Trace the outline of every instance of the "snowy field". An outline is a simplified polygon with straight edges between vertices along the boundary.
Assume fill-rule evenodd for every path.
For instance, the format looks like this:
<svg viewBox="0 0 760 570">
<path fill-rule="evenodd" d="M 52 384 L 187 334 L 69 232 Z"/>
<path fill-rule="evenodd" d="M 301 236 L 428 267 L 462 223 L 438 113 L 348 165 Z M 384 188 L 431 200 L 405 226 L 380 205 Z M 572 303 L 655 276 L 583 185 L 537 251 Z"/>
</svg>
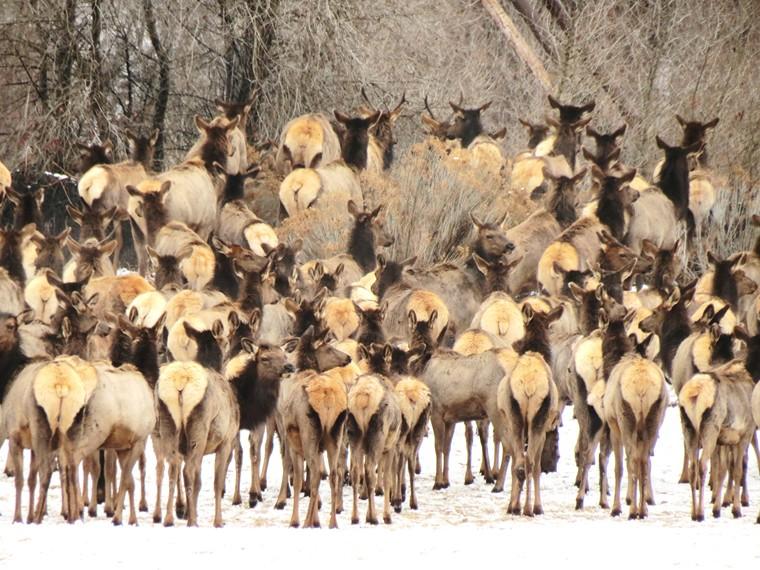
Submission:
<svg viewBox="0 0 760 570">
<path fill-rule="evenodd" d="M 658 567 L 709 568 L 749 568 L 760 559 L 760 527 L 755 522 L 760 504 L 760 485 L 754 456 L 750 459 L 751 507 L 743 509 L 744 517 L 734 521 L 728 508 L 723 510 L 722 517 L 695 524 L 690 519 L 689 486 L 677 484 L 682 458 L 682 438 L 677 409 L 669 407 L 653 461 L 654 488 L 657 502 L 646 521 L 627 521 L 627 507 L 622 518 L 614 519 L 598 507 L 597 470 L 592 468 L 592 489 L 583 512 L 574 511 L 575 498 L 573 448 L 578 427 L 567 408 L 560 437 L 561 455 L 559 472 L 542 476 L 545 516 L 529 519 L 506 515 L 507 494 L 493 494 L 480 476 L 472 486 L 463 486 L 465 460 L 464 431 L 460 425 L 455 434 L 450 489 L 432 492 L 434 461 L 432 432 L 425 440 L 421 456 L 423 473 L 418 479 L 419 510 L 393 514 L 393 524 L 373 527 L 350 525 L 350 490 L 344 489 L 346 511 L 338 517 L 338 531 L 327 530 L 329 489 L 326 481 L 320 486 L 324 505 L 320 514 L 323 529 L 288 529 L 291 503 L 281 512 L 273 509 L 281 472 L 279 456 L 273 457 L 264 503 L 253 509 L 230 505 L 233 471 L 229 470 L 223 511 L 226 527 L 213 529 L 212 456 L 204 462 L 199 521 L 201 528 L 187 529 L 182 520 L 172 529 L 153 524 L 150 513 L 139 513 L 139 526 L 115 528 L 102 516 L 69 527 L 59 516 L 60 490 L 56 473 L 51 486 L 50 506 L 51 514 L 41 526 L 10 523 L 14 494 L 12 481 L 0 474 L 0 568 L 40 567 L 41 563 L 53 560 L 56 568 L 87 568 L 104 564 L 109 568 L 165 568 L 188 564 L 191 569 L 216 563 L 226 568 L 233 560 L 267 568 L 271 562 L 337 567 L 351 560 L 360 560 L 363 567 L 387 567 L 388 561 L 405 568 L 424 567 L 437 563 L 473 566 L 482 562 L 510 567 L 557 568 L 559 564 L 581 567 L 642 568 L 642 563 Z M 148 499 L 152 511 L 154 494 L 154 469 L 149 452 Z M 473 465 L 479 467 L 480 455 L 477 440 Z M 242 481 L 249 481 L 247 454 Z M 360 515 L 363 522 L 367 503 L 360 503 Z M 4 466 L 7 446 L 0 453 L 0 461 Z M 302 521 L 308 501 L 302 501 Z M 243 496 L 247 498 L 247 483 L 243 486 Z"/>
</svg>

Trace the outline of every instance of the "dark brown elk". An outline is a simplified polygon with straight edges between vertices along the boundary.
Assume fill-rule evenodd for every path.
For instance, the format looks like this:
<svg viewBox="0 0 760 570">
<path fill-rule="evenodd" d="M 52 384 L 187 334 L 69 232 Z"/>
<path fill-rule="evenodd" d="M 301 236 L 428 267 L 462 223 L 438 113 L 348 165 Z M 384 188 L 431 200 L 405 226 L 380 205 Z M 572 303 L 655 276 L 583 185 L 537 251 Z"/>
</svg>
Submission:
<svg viewBox="0 0 760 570">
<path fill-rule="evenodd" d="M 624 124 L 616 130 L 610 133 L 600 133 L 590 126 L 585 127 L 587 136 L 594 139 L 596 147 L 593 154 L 584 147 L 583 152 L 584 157 L 588 160 L 595 163 L 602 171 L 607 171 L 620 156 L 620 149 L 618 139 L 624 135 L 627 129 L 627 124 Z"/>
<path fill-rule="evenodd" d="M 44 199 L 44 188 L 40 188 L 23 192 L 19 192 L 9 187 L 6 192 L 6 197 L 14 206 L 13 228 L 17 230 L 22 229 L 25 225 L 33 223 L 39 228 L 43 227 L 41 210 Z"/>
<path fill-rule="evenodd" d="M 702 142 L 696 142 L 689 146 L 670 146 L 658 136 L 656 138 L 657 146 L 665 152 L 665 158 L 656 181 L 657 185 L 662 191 L 674 204 L 677 219 L 686 220 L 690 234 L 694 228 L 694 218 L 689 209 L 689 182 L 688 155 L 699 150 Z"/>
<path fill-rule="evenodd" d="M 595 107 L 595 102 L 593 100 L 586 104 L 581 106 L 567 105 L 561 104 L 556 98 L 551 95 L 548 95 L 548 100 L 552 108 L 558 110 L 561 122 L 574 123 L 582 119 L 584 113 L 589 113 L 593 111 Z"/>
<path fill-rule="evenodd" d="M 253 477 L 249 493 L 249 506 L 254 507 L 262 498 L 259 478 L 259 454 L 260 442 L 266 422 L 274 413 L 280 390 L 280 385 L 283 375 L 294 372 L 294 367 L 286 361 L 285 353 L 280 347 L 266 344 L 256 345 L 251 339 L 247 338 L 242 341 L 243 352 L 231 360 L 225 370 L 225 378 L 229 381 L 235 392 L 240 411 L 240 428 L 251 430 L 250 443 L 251 472 Z M 235 497 L 239 498 L 240 469 L 242 465 L 242 455 L 236 452 L 236 482 Z"/>
<path fill-rule="evenodd" d="M 66 209 L 73 222 L 80 226 L 78 241 L 83 242 L 90 238 L 102 241 L 106 239 L 106 232 L 112 223 L 116 224 L 128 219 L 125 212 L 119 212 L 118 206 L 114 206 L 106 210 L 95 209 L 83 202 L 82 209 L 67 204 Z"/>
<path fill-rule="evenodd" d="M 380 114 L 375 124 L 371 126 L 369 132 L 370 136 L 368 144 L 368 160 L 367 169 L 378 173 L 389 168 L 394 158 L 394 147 L 397 142 L 393 134 L 393 128 L 401 112 L 401 107 L 406 103 L 405 92 L 394 109 L 380 110 Z M 369 116 L 379 110 L 369 100 L 363 87 L 361 93 L 369 108 Z"/>
<path fill-rule="evenodd" d="M 698 159 L 698 167 L 706 167 L 708 163 L 708 157 L 706 147 L 706 140 L 707 131 L 716 127 L 719 121 L 718 117 L 706 123 L 702 123 L 698 121 L 687 121 L 676 113 L 676 118 L 683 130 L 683 137 L 681 143 L 681 147 L 690 147 L 698 143 L 701 149 Z"/>
<path fill-rule="evenodd" d="M 586 117 L 574 122 L 567 122 L 563 120 L 557 121 L 547 116 L 547 123 L 553 127 L 557 133 L 553 149 L 553 155 L 564 157 L 571 170 L 575 171 L 577 150 L 580 142 L 580 134 L 584 127 L 586 127 L 590 121 L 592 117 Z"/>
<path fill-rule="evenodd" d="M 454 118 L 446 133 L 447 138 L 460 140 L 463 148 L 467 148 L 475 138 L 483 133 L 483 127 L 481 121 L 481 113 L 488 109 L 492 103 L 491 101 L 484 104 L 479 107 L 467 109 L 450 101 L 449 104 L 454 112 Z"/>
<path fill-rule="evenodd" d="M 113 164 L 113 143 L 108 139 L 103 145 L 96 144 L 88 145 L 81 143 L 76 143 L 77 148 L 80 150 L 80 156 L 77 165 L 77 172 L 83 174 L 94 166 L 104 164 Z"/>
<path fill-rule="evenodd" d="M 366 169 L 368 165 L 369 129 L 375 125 L 380 118 L 381 112 L 377 111 L 366 117 L 351 117 L 341 112 L 336 110 L 334 114 L 337 120 L 346 128 L 341 141 L 342 155 L 343 160 L 349 165 L 361 170 Z"/>
<path fill-rule="evenodd" d="M 548 139 L 552 132 L 551 127 L 545 124 L 538 123 L 534 123 L 522 118 L 518 118 L 519 122 L 528 130 L 529 136 L 527 147 L 530 151 L 536 150 L 539 144 Z"/>
<path fill-rule="evenodd" d="M 224 179 L 224 184 L 219 203 L 220 208 L 230 202 L 237 200 L 241 200 L 245 198 L 245 183 L 247 179 L 253 179 L 260 173 L 261 169 L 259 166 L 255 165 L 250 167 L 244 172 L 233 174 L 222 175 Z"/>
</svg>

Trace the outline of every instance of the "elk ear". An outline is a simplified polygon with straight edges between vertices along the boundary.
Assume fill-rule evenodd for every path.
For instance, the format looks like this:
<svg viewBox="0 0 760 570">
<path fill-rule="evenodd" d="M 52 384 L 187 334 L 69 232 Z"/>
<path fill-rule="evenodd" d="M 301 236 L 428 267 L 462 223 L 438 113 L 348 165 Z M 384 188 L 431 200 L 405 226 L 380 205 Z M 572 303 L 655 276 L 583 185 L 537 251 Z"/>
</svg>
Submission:
<svg viewBox="0 0 760 570">
<path fill-rule="evenodd" d="M 295 337 L 290 337 L 285 339 L 281 345 L 282 350 L 287 353 L 291 353 L 295 351 L 299 343 L 299 339 Z"/>
<path fill-rule="evenodd" d="M 254 308 L 252 311 L 248 321 L 249 329 L 250 327 L 252 335 L 257 335 L 261 326 L 262 316 L 261 310 L 258 308 Z"/>
<path fill-rule="evenodd" d="M 581 149 L 583 157 L 588 161 L 594 163 L 595 165 L 596 161 L 596 156 L 588 149 L 584 146 L 582 146 Z M 544 175 L 546 178 L 546 166 L 544 166 Z"/>
<path fill-rule="evenodd" d="M 82 212 L 73 206 L 67 204 L 66 210 L 71 218 L 79 225 L 81 225 L 83 214 Z"/>
<path fill-rule="evenodd" d="M 571 179 L 574 185 L 575 184 L 579 183 L 584 178 L 586 174 L 588 169 L 584 167 L 574 175 Z"/>
<path fill-rule="evenodd" d="M 169 180 L 165 180 L 161 185 L 158 193 L 161 200 L 163 200 L 171 188 L 172 184 L 173 183 Z"/>
<path fill-rule="evenodd" d="M 61 324 L 61 334 L 62 338 L 67 339 L 71 337 L 72 331 L 72 326 L 69 317 L 63 317 Z"/>
<path fill-rule="evenodd" d="M 653 242 L 648 239 L 643 239 L 641 243 L 641 252 L 647 256 L 653 259 L 656 257 L 659 252 L 659 248 Z"/>
<path fill-rule="evenodd" d="M 160 130 L 159 129 L 155 129 L 152 134 L 149 141 L 150 145 L 151 146 L 155 146 L 158 140 L 160 134 Z"/>
<path fill-rule="evenodd" d="M 183 321 L 183 327 L 186 335 L 189 337 L 193 339 L 197 337 L 199 333 L 199 331 L 195 328 L 188 322 L 187 321 Z"/>
<path fill-rule="evenodd" d="M 620 147 L 616 147 L 609 155 L 608 158 L 610 162 L 619 160 L 621 153 L 622 152 Z"/>
<path fill-rule="evenodd" d="M 491 133 L 491 138 L 495 140 L 500 140 L 506 138 L 507 130 L 506 126 L 505 128 L 504 126 L 501 130 Z"/>
<path fill-rule="evenodd" d="M 344 263 L 340 263 L 336 268 L 332 275 L 335 277 L 339 277 L 344 271 L 345 267 Z"/>
<path fill-rule="evenodd" d="M 166 321 L 167 317 L 167 313 L 163 312 L 162 314 L 153 326 L 151 330 L 156 337 L 158 332 L 162 330 L 165 326 Z"/>
<path fill-rule="evenodd" d="M 656 138 L 656 143 L 658 147 L 659 148 L 663 150 L 667 150 L 671 148 L 660 137 L 659 135 L 656 135 L 655 140 Z"/>
<path fill-rule="evenodd" d="M 421 120 L 425 125 L 429 127 L 434 131 L 442 127 L 442 123 L 426 115 L 421 115 Z"/>
<path fill-rule="evenodd" d="M 688 122 L 678 114 L 675 115 L 675 116 L 677 120 L 681 127 L 685 128 L 687 126 Z"/>
<path fill-rule="evenodd" d="M 195 115 L 194 120 L 195 120 L 195 124 L 197 128 L 201 134 L 205 134 L 210 127 L 209 123 L 208 123 L 199 115 Z"/>
<path fill-rule="evenodd" d="M 626 132 L 627 128 L 627 123 L 625 123 L 611 134 L 613 138 L 618 138 L 623 136 Z"/>
<path fill-rule="evenodd" d="M 490 107 L 492 103 L 492 101 L 488 101 L 480 107 L 479 106 L 478 111 L 482 113 Z"/>
<path fill-rule="evenodd" d="M 217 318 L 214 322 L 212 326 L 212 333 L 215 338 L 218 339 L 224 338 L 225 335 L 224 326 L 221 320 Z"/>
<path fill-rule="evenodd" d="M 117 240 L 112 240 L 108 242 L 98 248 L 101 256 L 106 256 L 110 257 L 115 250 L 118 244 Z"/>
<path fill-rule="evenodd" d="M 621 183 L 625 184 L 629 183 L 635 178 L 637 173 L 637 169 L 633 168 L 634 169 L 631 169 L 618 179 L 622 182 Z"/>
<path fill-rule="evenodd" d="M 462 116 L 464 115 L 464 109 L 458 105 L 450 101 L 449 100 L 449 104 L 455 114 Z"/>
<path fill-rule="evenodd" d="M 531 133 L 533 132 L 534 128 L 534 126 L 528 121 L 522 118 L 518 117 L 518 119 L 519 123 L 531 131 Z"/>
<path fill-rule="evenodd" d="M 676 305 L 680 301 L 681 297 L 681 292 L 679 288 L 675 287 L 673 291 L 669 297 L 668 297 L 664 303 L 665 309 L 669 309 Z"/>
<path fill-rule="evenodd" d="M 358 208 L 357 204 L 352 200 L 349 200 L 347 207 L 348 212 L 355 218 L 356 218 L 364 212 Z"/>
<path fill-rule="evenodd" d="M 722 332 L 719 324 L 715 323 L 710 326 L 709 332 L 712 342 L 715 343 L 720 337 Z"/>
<path fill-rule="evenodd" d="M 336 120 L 345 125 L 346 124 L 350 121 L 350 117 L 349 117 L 343 113 L 337 110 L 334 110 L 334 115 L 336 119 Z"/>
<path fill-rule="evenodd" d="M 600 309 L 598 315 L 599 327 L 601 328 L 605 328 L 608 326 L 609 322 L 609 318 L 605 309 Z"/>
<path fill-rule="evenodd" d="M 548 95 L 548 100 L 551 107 L 556 109 L 560 109 L 561 105 L 558 100 L 553 97 L 552 95 Z"/>
<path fill-rule="evenodd" d="M 437 310 L 433 310 L 430 315 L 428 319 L 428 323 L 430 327 L 432 327 L 436 321 L 438 317 L 438 312 Z"/>
<path fill-rule="evenodd" d="M 521 311 L 524 319 L 525 323 L 529 323 L 533 318 L 535 314 L 532 305 L 529 303 L 525 303 L 522 307 Z"/>
<path fill-rule="evenodd" d="M 708 260 L 712 265 L 716 265 L 720 263 L 720 259 L 715 256 L 712 252 L 713 251 L 708 251 L 707 256 Z"/>
<path fill-rule="evenodd" d="M 564 310 L 564 305 L 560 304 L 549 312 L 546 317 L 547 323 L 550 323 L 555 321 L 562 317 Z"/>
<path fill-rule="evenodd" d="M 592 163 L 591 168 L 591 172 L 593 177 L 599 181 L 600 181 L 604 180 L 605 176 L 606 176 L 604 172 L 600 169 L 598 165 Z"/>
<path fill-rule="evenodd" d="M 71 229 L 70 227 L 67 227 L 60 233 L 53 237 L 58 243 L 60 248 L 62 245 L 70 235 Z"/>
<path fill-rule="evenodd" d="M 258 351 L 258 347 L 253 339 L 247 337 L 241 338 L 241 346 L 245 352 L 255 356 Z"/>
<path fill-rule="evenodd" d="M 139 312 L 137 308 L 137 307 L 134 306 L 129 309 L 129 311 L 127 315 L 128 320 L 133 324 L 136 324 L 139 316 Z"/>
<path fill-rule="evenodd" d="M 730 309 L 730 305 L 727 304 L 717 311 L 715 311 L 713 315 L 709 320 L 710 324 L 719 323 L 728 312 Z M 709 307 L 713 307 L 712 303 Z"/>
<path fill-rule="evenodd" d="M 412 329 L 417 326 L 416 325 L 418 321 L 416 313 L 412 308 L 408 313 L 408 320 L 409 324 Z"/>
<path fill-rule="evenodd" d="M 377 263 L 378 267 L 382 270 L 387 265 L 387 261 L 385 255 L 381 253 L 377 255 Z"/>
<path fill-rule="evenodd" d="M 742 323 L 735 325 L 733 333 L 736 338 L 746 343 L 748 343 L 752 338 Z"/>
<path fill-rule="evenodd" d="M 471 256 L 475 262 L 477 268 L 483 275 L 487 275 L 492 265 L 477 254 L 475 253 Z"/>
<path fill-rule="evenodd" d="M 300 307 L 298 303 L 294 300 L 287 296 L 283 302 L 286 310 L 290 313 L 293 314 L 297 313 Z"/>
<path fill-rule="evenodd" d="M 159 261 L 160 257 L 158 253 L 152 246 L 148 245 L 146 245 L 146 252 L 147 252 L 150 259 L 153 263 L 157 265 Z"/>
<path fill-rule="evenodd" d="M 228 322 L 231 330 L 236 330 L 240 325 L 240 320 L 239 316 L 237 312 L 233 310 L 229 312 L 228 317 Z"/>
<path fill-rule="evenodd" d="M 357 355 L 359 360 L 369 360 L 370 358 L 369 350 L 368 350 L 367 346 L 363 344 L 359 344 L 357 347 Z"/>
<path fill-rule="evenodd" d="M 585 292 L 585 290 L 577 284 L 571 281 L 568 286 L 572 296 L 576 301 L 580 303 L 583 299 L 583 295 Z"/>
<path fill-rule="evenodd" d="M 704 130 L 705 129 L 711 129 L 717 126 L 719 119 L 717 116 L 716 118 L 709 122 L 703 125 Z"/>
<path fill-rule="evenodd" d="M 417 257 L 418 256 L 413 256 L 411 257 L 406 259 L 401 262 L 401 266 L 406 267 L 412 266 L 416 263 Z"/>
<path fill-rule="evenodd" d="M 66 242 L 66 246 L 73 255 L 77 255 L 80 253 L 82 246 L 75 240 L 69 236 Z"/>
<path fill-rule="evenodd" d="M 126 188 L 127 192 L 130 196 L 137 197 L 142 197 L 142 194 L 135 186 L 131 185 L 126 185 Z"/>
<path fill-rule="evenodd" d="M 239 114 L 225 126 L 225 131 L 228 132 L 233 130 L 238 127 L 240 120 Z"/>
</svg>

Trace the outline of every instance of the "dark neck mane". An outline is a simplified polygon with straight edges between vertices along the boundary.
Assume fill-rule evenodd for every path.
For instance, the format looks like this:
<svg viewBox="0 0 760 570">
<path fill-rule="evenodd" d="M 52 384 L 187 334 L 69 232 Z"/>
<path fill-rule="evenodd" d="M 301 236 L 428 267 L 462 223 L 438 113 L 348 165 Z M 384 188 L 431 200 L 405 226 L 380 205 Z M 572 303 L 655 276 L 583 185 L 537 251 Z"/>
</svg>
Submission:
<svg viewBox="0 0 760 570">
<path fill-rule="evenodd" d="M 376 266 L 375 244 L 375 240 L 370 221 L 363 223 L 357 221 L 354 225 L 349 236 L 348 249 L 348 253 L 359 265 L 365 273 L 374 270 Z"/>
</svg>

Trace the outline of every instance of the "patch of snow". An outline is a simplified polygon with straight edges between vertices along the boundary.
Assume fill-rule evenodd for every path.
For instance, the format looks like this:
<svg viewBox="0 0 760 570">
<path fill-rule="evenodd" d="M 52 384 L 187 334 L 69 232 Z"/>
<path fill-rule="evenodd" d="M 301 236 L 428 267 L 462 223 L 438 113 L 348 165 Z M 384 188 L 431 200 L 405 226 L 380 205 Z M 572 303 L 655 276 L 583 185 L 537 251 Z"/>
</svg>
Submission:
<svg viewBox="0 0 760 570">
<path fill-rule="evenodd" d="M 442 491 L 432 491 L 435 466 L 432 430 L 421 451 L 422 475 L 417 478 L 419 510 L 393 514 L 393 524 L 374 527 L 365 524 L 366 501 L 360 501 L 360 526 L 350 525 L 351 491 L 344 487 L 344 512 L 338 516 L 339 531 L 288 529 L 292 501 L 281 511 L 273 510 L 282 471 L 276 444 L 263 503 L 254 508 L 231 505 L 235 469 L 228 470 L 223 510 L 225 529 L 213 529 L 213 455 L 204 458 L 198 529 L 186 529 L 182 520 L 169 530 L 151 522 L 155 495 L 155 463 L 151 448 L 148 452 L 148 513 L 138 513 L 139 527 L 114 528 L 99 505 L 99 517 L 67 526 L 60 516 L 60 484 L 55 473 L 49 495 L 49 515 L 41 526 L 11 523 L 14 501 L 13 481 L 0 474 L 0 559 L 7 568 L 27 567 L 48 559 L 58 566 L 83 568 L 104 564 L 116 568 L 176 568 L 189 563 L 194 569 L 209 564 L 227 568 L 240 561 L 265 567 L 287 563 L 287 567 L 344 565 L 350 560 L 362 561 L 362 568 L 387 568 L 389 563 L 412 567 L 452 566 L 463 562 L 469 567 L 482 562 L 513 567 L 569 568 L 605 565 L 625 569 L 650 564 L 662 567 L 745 569 L 758 558 L 760 529 L 755 523 L 760 502 L 760 488 L 754 456 L 750 460 L 751 507 L 743 509 L 744 518 L 733 520 L 729 509 L 723 509 L 721 519 L 708 518 L 704 523 L 691 522 L 689 485 L 678 485 L 683 449 L 678 409 L 669 407 L 652 462 L 656 506 L 650 507 L 648 520 L 628 522 L 625 504 L 622 518 L 611 519 L 609 512 L 598 507 L 597 466 L 591 468 L 591 488 L 584 511 L 575 511 L 575 469 L 573 451 L 578 428 L 570 408 L 566 409 L 560 436 L 559 472 L 541 476 L 545 515 L 531 519 L 506 514 L 508 493 L 494 494 L 479 475 L 471 486 L 463 486 L 466 457 L 461 424 L 454 437 L 450 474 L 451 487 Z M 329 485 L 324 480 L 319 488 L 323 500 L 320 521 L 326 527 L 329 515 Z M 250 474 L 247 450 L 244 458 L 242 496 L 246 500 Z M 476 437 L 473 464 L 476 475 L 480 462 L 480 447 Z M 614 458 L 609 467 L 611 488 L 614 482 Z M 5 464 L 7 448 L 0 451 L 0 466 Z M 301 500 L 301 521 L 309 500 Z M 243 448 L 247 448 L 247 433 L 242 433 Z M 23 490 L 24 515 L 28 494 Z M 382 497 L 377 497 L 377 507 L 382 510 Z"/>
</svg>

